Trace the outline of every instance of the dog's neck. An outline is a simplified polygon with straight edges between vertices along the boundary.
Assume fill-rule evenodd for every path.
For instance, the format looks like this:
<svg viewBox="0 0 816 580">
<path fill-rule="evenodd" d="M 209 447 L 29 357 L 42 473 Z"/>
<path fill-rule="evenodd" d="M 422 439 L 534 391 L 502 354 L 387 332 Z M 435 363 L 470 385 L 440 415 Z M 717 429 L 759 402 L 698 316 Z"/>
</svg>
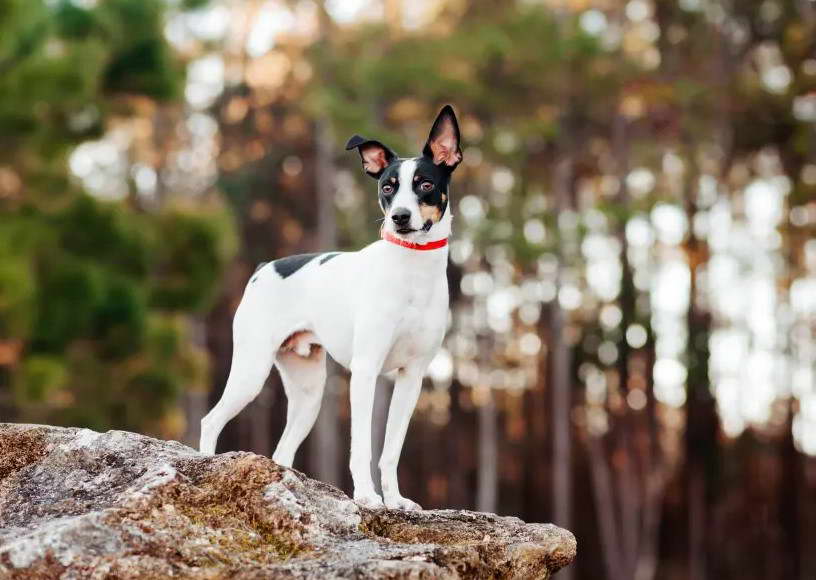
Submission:
<svg viewBox="0 0 816 580">
<path fill-rule="evenodd" d="M 424 232 L 410 240 L 386 230 L 381 230 L 381 237 L 388 245 L 395 246 L 401 253 L 423 255 L 414 259 L 425 261 L 438 261 L 446 266 L 449 251 L 448 243 L 451 232 L 452 215 L 449 207 L 441 220 L 432 227 L 430 231 Z"/>
<path fill-rule="evenodd" d="M 417 251 L 433 251 L 447 246 L 448 240 L 447 238 L 432 241 L 422 244 L 416 243 L 397 236 L 386 230 L 381 230 L 381 238 L 387 242 L 409 249 Z"/>
<path fill-rule="evenodd" d="M 393 264 L 400 264 L 401 269 L 405 272 L 411 272 L 412 284 L 418 287 L 423 287 L 442 277 L 446 277 L 449 251 L 449 244 L 441 242 L 448 241 L 449 227 L 438 227 L 443 225 L 444 218 L 421 238 L 411 240 L 412 245 L 439 245 L 431 249 L 418 249 L 388 240 L 384 237 L 379 243 L 386 245 L 386 253 Z M 437 233 L 437 227 L 442 231 Z"/>
</svg>

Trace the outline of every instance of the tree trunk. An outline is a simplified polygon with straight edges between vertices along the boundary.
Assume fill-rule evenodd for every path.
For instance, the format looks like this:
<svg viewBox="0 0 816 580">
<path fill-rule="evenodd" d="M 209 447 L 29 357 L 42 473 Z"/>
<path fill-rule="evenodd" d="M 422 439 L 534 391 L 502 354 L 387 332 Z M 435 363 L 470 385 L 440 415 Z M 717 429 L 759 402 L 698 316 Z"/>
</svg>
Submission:
<svg viewBox="0 0 816 580">
<path fill-rule="evenodd" d="M 340 431 L 339 408 L 341 402 L 341 395 L 338 391 L 341 369 L 333 360 L 327 359 L 327 380 L 323 398 L 322 407 L 317 419 L 313 432 L 309 438 L 309 471 L 311 476 L 322 481 L 339 487 L 343 486 L 342 465 L 342 459 L 344 455 L 341 448 L 341 443 L 345 439 Z"/>
<path fill-rule="evenodd" d="M 199 390 L 185 390 L 182 395 L 182 400 L 181 404 L 185 418 L 185 430 L 182 438 L 182 442 L 187 445 L 197 449 L 199 444 L 200 432 L 200 420 L 209 411 L 208 398 L 207 392 Z"/>
<path fill-rule="evenodd" d="M 378 463 L 383 450 L 385 433 L 389 407 L 393 389 L 393 384 L 390 380 L 380 376 L 377 380 L 373 410 L 372 415 L 372 442 L 371 471 L 374 484 L 376 490 L 381 494 L 381 476 Z"/>
<path fill-rule="evenodd" d="M 572 522 L 572 443 L 571 420 L 572 405 L 571 396 L 571 352 L 564 336 L 565 324 L 565 313 L 556 297 L 550 310 L 551 320 L 552 378 L 551 382 L 553 437 L 553 475 L 552 506 L 553 522 L 570 530 Z M 553 167 L 552 187 L 556 203 L 556 214 L 560 215 L 571 207 L 570 197 L 573 168 L 572 163 L 572 153 L 576 148 L 572 121 L 573 107 L 567 96 L 561 106 L 564 112 L 563 126 L 565 137 Z M 559 292 L 562 286 L 565 260 L 563 232 L 559 227 L 558 262 L 556 286 Z M 563 580 L 571 580 L 574 571 L 568 566 L 562 573 Z M 563 12 L 555 17 L 562 22 L 566 18 Z M 572 78 L 566 78 L 566 85 L 572 84 Z"/>
<path fill-rule="evenodd" d="M 272 407 L 275 401 L 278 390 L 282 390 L 282 386 L 278 385 L 279 378 L 272 372 L 270 377 L 261 392 L 247 409 L 251 421 L 248 421 L 250 444 L 249 450 L 260 455 L 270 457 L 274 450 L 272 439 L 272 423 L 271 419 Z"/>
<path fill-rule="evenodd" d="M 688 335 L 686 350 L 686 362 L 688 370 L 687 387 L 685 451 L 686 462 L 685 481 L 688 505 L 688 572 L 690 578 L 706 580 L 708 570 L 708 546 L 709 504 L 711 471 L 719 466 L 717 434 L 719 421 L 708 375 L 708 346 L 711 318 L 697 303 L 697 279 L 698 265 L 705 261 L 706 249 L 691 228 L 684 248 L 686 255 L 690 279 L 687 321 Z M 687 222 L 693 225 L 696 212 L 696 180 L 699 174 L 694 161 L 695 150 L 689 145 L 687 157 L 693 167 L 686 178 L 684 199 Z"/>
<path fill-rule="evenodd" d="M 707 577 L 706 525 L 707 515 L 705 496 L 706 490 L 703 471 L 697 461 L 692 460 L 687 466 L 688 521 L 689 535 L 689 550 L 688 577 L 703 580 Z"/>
<path fill-rule="evenodd" d="M 658 562 L 660 529 L 662 518 L 662 506 L 665 493 L 665 478 L 663 474 L 651 472 L 648 476 L 645 499 L 642 511 L 643 515 L 641 541 L 638 552 L 633 575 L 634 580 L 653 580 L 656 576 Z"/>
<path fill-rule="evenodd" d="M 600 542 L 607 576 L 607 580 L 624 580 L 624 555 L 620 549 L 621 544 L 615 510 L 615 501 L 611 475 L 603 440 L 600 436 L 588 434 L 588 448 L 594 495 Z"/>
<path fill-rule="evenodd" d="M 185 389 L 182 394 L 180 403 L 185 419 L 185 428 L 182 438 L 182 442 L 194 448 L 198 449 L 200 434 L 200 421 L 208 411 L 208 396 L 206 391 L 199 389 Z M 206 321 L 200 316 L 190 317 L 191 341 L 198 347 L 206 351 Z"/>
<path fill-rule="evenodd" d="M 780 446 L 780 454 L 782 465 L 782 471 L 779 487 L 779 500 L 780 522 L 784 545 L 787 554 L 782 563 L 785 579 L 798 580 L 805 578 L 802 574 L 803 564 L 802 519 L 801 515 L 802 505 L 800 486 L 804 478 L 802 454 L 796 449 L 793 436 L 793 419 L 795 411 L 792 398 L 788 403 L 788 420 L 785 425 L 785 431 Z"/>
<path fill-rule="evenodd" d="M 535 385 L 525 393 L 527 400 L 525 407 L 527 429 L 525 451 L 525 479 L 524 484 L 525 512 L 529 517 L 537 520 L 549 517 L 548 500 L 550 493 L 542 493 L 542 491 L 550 492 L 551 458 L 541 458 L 541 449 L 549 448 L 550 442 L 548 436 L 550 431 L 549 426 L 552 415 L 548 398 L 549 381 L 547 379 L 551 353 L 543 347 L 538 364 L 538 379 Z M 538 331 L 543 340 L 551 335 L 550 322 L 552 317 L 547 315 L 552 305 L 543 308 L 538 323 Z M 551 337 L 546 342 L 551 343 Z"/>
<path fill-rule="evenodd" d="M 495 513 L 497 507 L 498 485 L 498 452 L 497 413 L 493 390 L 488 386 L 485 392 L 484 399 L 479 407 L 478 460 L 477 510 L 487 512 Z"/>
<path fill-rule="evenodd" d="M 309 470 L 312 476 L 324 482 L 339 486 L 342 484 L 341 464 L 339 407 L 341 403 L 336 389 L 340 368 L 334 361 L 328 360 L 327 365 L 327 379 L 322 406 L 312 435 L 309 440 L 310 460 Z M 315 131 L 316 147 L 316 184 L 318 203 L 318 245 L 321 250 L 333 249 L 337 243 L 337 231 L 334 198 L 334 184 L 335 170 L 333 156 L 334 140 L 327 120 L 320 118 L 316 123 Z"/>
<path fill-rule="evenodd" d="M 553 522 L 557 525 L 570 529 L 572 521 L 572 471 L 571 460 L 572 448 L 571 415 L 572 406 L 571 395 L 571 359 L 570 348 L 564 337 L 565 323 L 565 313 L 556 300 L 551 308 L 552 350 L 552 407 L 553 429 Z M 555 169 L 554 186 L 557 204 L 557 213 L 561 213 L 569 208 L 569 184 L 571 177 L 571 161 L 566 157 L 558 162 Z M 559 260 L 558 275 L 558 288 L 562 283 L 563 257 Z M 562 574 L 566 579 L 571 576 L 569 567 Z"/>
<path fill-rule="evenodd" d="M 454 467 L 449 474 L 447 505 L 451 509 L 468 507 L 473 505 L 467 480 L 467 469 L 466 458 L 462 452 L 469 439 L 466 429 L 469 425 L 466 417 L 467 413 L 463 410 L 460 401 L 460 394 L 463 388 L 455 378 L 450 387 L 450 420 L 447 426 L 448 431 L 445 440 L 445 459 L 448 465 Z"/>
<path fill-rule="evenodd" d="M 623 460 L 618 463 L 618 492 L 623 543 L 621 552 L 627 578 L 634 576 L 639 548 L 641 528 L 642 489 L 636 473 L 638 458 L 633 441 L 637 427 L 636 418 L 625 406 L 616 422 L 615 431 Z M 621 285 L 619 302 L 622 315 L 620 325 L 621 337 L 617 344 L 618 350 L 617 368 L 621 393 L 625 397 L 629 394 L 630 378 L 629 368 L 631 349 L 626 338 L 626 331 L 636 318 L 636 291 L 632 266 L 629 261 L 627 240 L 625 232 L 626 222 L 625 216 L 618 225 L 616 234 L 621 250 Z M 616 171 L 620 184 L 616 201 L 621 207 L 628 207 L 630 203 L 626 181 L 629 170 L 629 137 L 626 117 L 619 113 L 614 118 L 612 142 L 615 150 Z"/>
<path fill-rule="evenodd" d="M 657 402 L 654 395 L 653 373 L 649 373 L 647 379 L 646 397 L 647 429 L 649 442 L 646 475 L 646 497 L 643 509 L 642 540 L 634 574 L 634 580 L 653 580 L 656 575 L 659 559 L 659 549 L 660 529 L 663 516 L 663 502 L 665 495 L 669 468 L 662 453 L 657 413 Z M 655 360 L 655 347 L 653 337 L 650 333 L 645 347 L 647 354 L 645 368 L 653 369 Z"/>
</svg>

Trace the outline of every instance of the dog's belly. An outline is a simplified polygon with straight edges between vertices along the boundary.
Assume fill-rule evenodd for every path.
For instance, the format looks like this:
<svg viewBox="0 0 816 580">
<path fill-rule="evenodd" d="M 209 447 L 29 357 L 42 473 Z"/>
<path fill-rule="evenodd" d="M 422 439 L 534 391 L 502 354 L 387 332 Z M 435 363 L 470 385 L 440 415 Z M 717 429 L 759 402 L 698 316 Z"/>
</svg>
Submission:
<svg viewBox="0 0 816 580">
<path fill-rule="evenodd" d="M 329 330 L 325 330 L 319 336 L 321 344 L 326 350 L 333 360 L 345 368 L 349 370 L 352 357 L 352 346 L 351 341 L 341 339 L 343 338 L 335 335 L 336 333 Z"/>
<path fill-rule="evenodd" d="M 393 340 L 392 345 L 384 360 L 382 370 L 383 374 L 403 368 L 417 359 L 425 359 L 431 356 L 441 341 L 441 335 L 444 329 L 431 329 L 426 323 L 423 328 L 421 317 L 417 317 L 399 326 Z M 352 341 L 348 339 L 348 335 L 341 332 L 336 328 L 322 328 L 318 333 L 321 344 L 335 361 L 349 370 L 354 353 Z"/>
<path fill-rule="evenodd" d="M 348 369 L 351 362 L 353 351 L 353 344 L 350 338 L 353 334 L 353 318 L 342 308 L 329 308 L 322 306 L 312 310 L 322 310 L 322 316 L 315 317 L 312 326 L 321 343 L 333 360 L 342 366 Z"/>
<path fill-rule="evenodd" d="M 386 358 L 381 372 L 385 374 L 405 367 L 423 355 L 422 349 L 418 345 L 415 337 L 409 337 L 407 336 L 396 341 Z"/>
</svg>

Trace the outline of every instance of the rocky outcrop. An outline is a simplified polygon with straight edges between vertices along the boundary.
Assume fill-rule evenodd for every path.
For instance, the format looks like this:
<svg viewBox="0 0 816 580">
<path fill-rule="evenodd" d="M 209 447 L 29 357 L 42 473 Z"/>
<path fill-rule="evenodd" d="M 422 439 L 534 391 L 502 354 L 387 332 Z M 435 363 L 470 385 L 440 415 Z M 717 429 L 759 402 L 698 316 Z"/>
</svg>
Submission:
<svg viewBox="0 0 816 580">
<path fill-rule="evenodd" d="M 363 509 L 338 490 L 252 453 L 228 453 L 208 458 L 181 444 L 119 431 L 98 433 L 91 430 L 28 425 L 0 424 L 0 578 L 270 578 L 546 578 L 573 560 L 577 546 L 573 534 L 549 524 L 526 524 L 519 519 L 474 512 L 449 510 L 414 512 Z"/>
</svg>

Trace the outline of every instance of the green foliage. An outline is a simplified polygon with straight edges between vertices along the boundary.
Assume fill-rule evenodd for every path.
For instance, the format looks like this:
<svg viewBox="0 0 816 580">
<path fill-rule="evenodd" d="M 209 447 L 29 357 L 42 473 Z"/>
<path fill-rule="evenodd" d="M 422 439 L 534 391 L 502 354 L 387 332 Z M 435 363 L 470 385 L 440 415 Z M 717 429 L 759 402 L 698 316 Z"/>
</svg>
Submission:
<svg viewBox="0 0 816 580">
<path fill-rule="evenodd" d="M 10 251 L 0 262 L 0 335 L 26 339 L 27 347 L 14 381 L 15 399 L 24 418 L 59 423 L 74 423 L 99 428 L 148 429 L 175 405 L 179 394 L 186 388 L 201 389 L 206 386 L 207 360 L 200 348 L 191 343 L 189 324 L 183 314 L 200 312 L 212 302 L 222 271 L 236 248 L 230 221 L 217 209 L 194 210 L 171 209 L 155 215 L 138 214 L 120 205 L 80 196 L 69 206 L 53 215 L 30 209 L 4 223 L 0 233 Z"/>
<path fill-rule="evenodd" d="M 92 258 L 94 262 L 124 276 L 143 277 L 148 274 L 153 251 L 152 243 L 148 234 L 148 217 L 134 213 L 120 204 L 101 202 L 87 196 L 80 196 L 73 204 L 50 220 L 58 237 L 56 243 L 65 251 L 80 259 Z"/>
<path fill-rule="evenodd" d="M 62 172 L 65 166 L 56 167 L 49 164 L 54 160 L 63 165 L 65 155 L 76 142 L 101 133 L 106 110 L 122 105 L 111 101 L 112 96 L 137 95 L 163 101 L 177 98 L 183 81 L 183 69 L 163 37 L 165 3 L 158 0 L 111 0 L 86 8 L 68 0 L 51 3 L 35 0 L 4 0 L 0 5 L 0 124 L 2 130 L 0 162 L 11 161 L 31 177 L 44 173 Z"/>
<path fill-rule="evenodd" d="M 35 279 L 33 269 L 26 250 L 29 243 L 28 220 L 21 219 L 16 221 L 6 220 L 0 221 L 0 337 L 11 336 L 28 337 L 31 328 L 33 315 Z"/>
<path fill-rule="evenodd" d="M 151 295 L 151 303 L 160 308 L 173 310 L 186 309 L 193 311 L 202 311 L 210 306 L 218 285 L 220 272 L 234 251 L 234 235 L 231 221 L 220 212 L 203 213 L 184 210 L 172 210 L 160 216 L 157 225 L 158 238 L 161 242 L 162 252 L 157 264 L 157 271 L 161 274 L 155 277 Z"/>
<path fill-rule="evenodd" d="M 23 361 L 15 386 L 15 395 L 18 402 L 22 404 L 38 404 L 43 403 L 51 396 L 65 385 L 67 378 L 67 370 L 62 359 L 58 357 L 43 355 L 32 355 Z"/>
<path fill-rule="evenodd" d="M 98 306 L 94 322 L 93 335 L 100 345 L 100 354 L 106 358 L 115 359 L 138 353 L 143 346 L 146 330 L 147 305 L 143 288 L 134 285 L 126 279 L 114 276 L 110 279 L 104 295 Z"/>
<path fill-rule="evenodd" d="M 56 9 L 56 22 L 58 35 L 65 40 L 81 40 L 96 32 L 99 26 L 98 18 L 92 10 L 86 9 L 70 1 L 64 1 L 59 3 Z"/>
<path fill-rule="evenodd" d="M 32 335 L 32 350 L 54 353 L 61 351 L 74 339 L 89 337 L 96 312 L 104 294 L 104 279 L 101 270 L 91 263 L 71 258 L 63 255 L 43 271 L 38 282 L 37 316 Z"/>
<path fill-rule="evenodd" d="M 182 0 L 181 6 L 185 10 L 194 10 L 202 8 L 206 6 L 209 2 L 209 0 Z"/>
<path fill-rule="evenodd" d="M 106 37 L 112 48 L 109 59 L 103 74 L 103 85 L 105 90 L 111 93 L 133 93 L 142 94 L 161 100 L 171 99 L 179 95 L 181 71 L 164 39 L 162 16 L 165 5 L 161 0 L 110 0 L 100 5 L 100 19 L 104 24 Z"/>
<path fill-rule="evenodd" d="M 191 316 L 203 312 L 212 301 L 223 268 L 236 248 L 229 216 L 219 207 L 169 208 L 146 214 L 127 202 L 106 202 L 89 196 L 72 183 L 66 157 L 78 142 L 102 134 L 113 111 L 118 117 L 129 114 L 126 97 L 137 96 L 159 102 L 177 97 L 184 79 L 180 65 L 164 38 L 165 1 L 157 0 L 111 0 L 88 7 L 72 1 L 0 0 L 0 173 L 20 181 L 22 196 L 0 197 L 0 346 L 17 358 L 0 362 L 0 390 L 11 390 L 20 420 L 81 425 L 97 429 L 120 428 L 158 432 L 184 389 L 203 389 L 209 367 L 201 346 L 191 339 Z"/>
</svg>

